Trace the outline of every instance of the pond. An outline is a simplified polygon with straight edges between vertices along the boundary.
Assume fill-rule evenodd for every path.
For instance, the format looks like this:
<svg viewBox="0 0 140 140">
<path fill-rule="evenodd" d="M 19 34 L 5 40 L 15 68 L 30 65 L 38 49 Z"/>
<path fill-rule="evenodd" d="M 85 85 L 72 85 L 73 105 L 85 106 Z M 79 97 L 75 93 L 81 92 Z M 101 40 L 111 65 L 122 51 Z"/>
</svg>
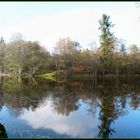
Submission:
<svg viewBox="0 0 140 140">
<path fill-rule="evenodd" d="M 21 79 L 1 77 L 0 80 L 0 131 L 3 133 L 0 133 L 0 137 L 17 138 L 140 138 L 140 120 L 139 122 L 140 114 L 140 79 L 132 80 L 119 80 L 119 82 L 114 79 L 110 79 L 103 82 L 99 79 L 95 85 L 92 81 L 82 81 L 78 80 L 74 81 L 70 80 L 65 82 L 61 81 L 53 82 L 41 79 Z"/>
</svg>

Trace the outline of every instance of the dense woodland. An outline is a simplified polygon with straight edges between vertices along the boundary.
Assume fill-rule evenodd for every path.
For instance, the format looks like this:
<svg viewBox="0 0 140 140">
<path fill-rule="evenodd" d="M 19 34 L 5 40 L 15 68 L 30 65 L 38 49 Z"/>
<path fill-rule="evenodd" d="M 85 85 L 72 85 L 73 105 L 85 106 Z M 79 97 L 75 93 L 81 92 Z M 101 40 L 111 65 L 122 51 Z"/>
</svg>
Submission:
<svg viewBox="0 0 140 140">
<path fill-rule="evenodd" d="M 99 22 L 99 29 L 101 33 L 99 37 L 100 37 L 100 46 L 97 46 L 97 49 L 83 49 L 79 42 L 72 40 L 68 37 L 60 39 L 56 43 L 53 53 L 51 53 L 48 51 L 36 41 L 32 42 L 33 41 L 25 41 L 22 35 L 17 33 L 13 39 L 13 40 L 6 44 L 2 36 L 0 42 L 0 74 L 9 74 L 19 76 L 27 76 L 32 77 L 41 74 L 51 72 L 61 75 L 65 75 L 66 77 L 70 77 L 76 75 L 83 75 L 91 77 L 104 76 L 108 75 L 119 76 L 127 76 L 132 77 L 140 74 L 140 51 L 137 45 L 133 44 L 126 46 L 124 42 L 117 38 L 111 31 L 114 26 L 110 20 L 110 16 L 103 14 Z"/>
</svg>

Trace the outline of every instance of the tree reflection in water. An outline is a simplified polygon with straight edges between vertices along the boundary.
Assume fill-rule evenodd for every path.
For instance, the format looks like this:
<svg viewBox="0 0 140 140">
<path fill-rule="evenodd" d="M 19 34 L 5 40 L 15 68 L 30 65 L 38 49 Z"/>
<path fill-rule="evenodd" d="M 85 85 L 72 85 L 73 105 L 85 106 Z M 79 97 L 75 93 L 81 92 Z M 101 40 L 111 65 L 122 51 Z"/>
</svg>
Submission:
<svg viewBox="0 0 140 140">
<path fill-rule="evenodd" d="M 78 97 L 75 93 L 72 92 L 72 86 L 70 85 L 70 81 L 66 81 L 68 82 L 64 83 L 63 88 L 64 89 L 60 92 L 62 93 L 56 94 L 53 96 L 53 101 L 52 101 L 53 103 L 54 111 L 58 113 L 59 114 L 67 116 L 69 116 L 70 112 L 72 112 L 78 110 L 80 105 L 78 102 L 79 98 Z"/>
<path fill-rule="evenodd" d="M 103 81 L 107 85 L 103 85 L 98 79 L 98 85 L 93 88 L 92 81 L 68 81 L 64 83 L 54 83 L 38 79 L 34 79 L 37 80 L 29 83 L 27 79 L 20 82 L 20 83 L 15 80 L 7 79 L 3 79 L 0 83 L 1 91 L 0 108 L 2 108 L 5 104 L 11 113 L 19 117 L 22 113 L 22 110 L 27 110 L 31 109 L 33 111 L 37 109 L 40 104 L 42 104 L 51 94 L 51 100 L 53 111 L 64 116 L 69 116 L 71 112 L 77 111 L 80 107 L 79 99 L 87 105 L 87 111 L 92 114 L 95 114 L 92 116 L 98 115 L 96 111 L 98 106 L 100 111 L 98 120 L 100 121 L 99 127 L 99 137 L 104 138 L 108 138 L 116 131 L 112 127 L 113 122 L 119 117 L 127 113 L 126 107 L 128 103 L 132 109 L 137 109 L 140 104 L 140 88 L 139 82 L 135 83 L 126 83 L 121 81 L 116 87 L 112 80 L 111 82 Z M 6 138 L 7 133 L 4 133 Z M 129 97 L 129 103 L 127 101 Z M 3 132 L 5 131 L 0 131 Z"/>
<path fill-rule="evenodd" d="M 101 122 L 101 125 L 99 127 L 99 136 L 103 138 L 109 138 L 109 135 L 115 132 L 115 131 L 112 127 L 111 129 L 111 124 L 117 116 L 116 112 L 115 111 L 114 97 L 111 90 L 109 88 L 105 89 L 103 86 L 103 90 L 102 88 L 100 95 L 101 93 L 101 97 L 100 102 L 101 102 L 99 106 L 100 106 L 100 109 L 99 118 Z"/>
</svg>

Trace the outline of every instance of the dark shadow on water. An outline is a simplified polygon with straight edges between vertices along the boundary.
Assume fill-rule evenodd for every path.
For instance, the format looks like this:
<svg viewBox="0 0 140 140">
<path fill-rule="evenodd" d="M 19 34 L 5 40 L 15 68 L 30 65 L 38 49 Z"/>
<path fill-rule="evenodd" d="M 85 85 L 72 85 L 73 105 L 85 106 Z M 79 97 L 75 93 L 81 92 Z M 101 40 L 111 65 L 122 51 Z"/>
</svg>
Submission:
<svg viewBox="0 0 140 140">
<path fill-rule="evenodd" d="M 8 138 L 7 133 L 5 128 L 1 123 L 0 125 L 0 138 Z"/>
</svg>

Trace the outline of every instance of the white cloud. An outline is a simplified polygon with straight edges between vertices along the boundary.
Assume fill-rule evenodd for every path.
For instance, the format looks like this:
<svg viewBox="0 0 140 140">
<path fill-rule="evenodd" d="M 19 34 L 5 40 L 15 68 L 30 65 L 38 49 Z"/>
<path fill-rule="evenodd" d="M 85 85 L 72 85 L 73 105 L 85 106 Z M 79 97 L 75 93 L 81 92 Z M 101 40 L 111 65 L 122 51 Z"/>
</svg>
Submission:
<svg viewBox="0 0 140 140">
<path fill-rule="evenodd" d="M 119 9 L 119 6 L 118 8 L 106 9 L 99 9 L 98 7 L 94 8 L 81 8 L 72 10 L 68 10 L 64 12 L 54 14 L 51 16 L 35 16 L 33 17 L 29 20 L 21 23 L 14 26 L 9 26 L 7 30 L 2 29 L 3 34 L 8 37 L 10 38 L 10 35 L 14 32 L 22 32 L 26 37 L 26 39 L 31 40 L 38 40 L 50 50 L 54 47 L 59 38 L 67 37 L 68 36 L 72 39 L 80 42 L 82 46 L 87 47 L 87 43 L 88 44 L 94 41 L 99 45 L 99 25 L 98 21 L 102 14 L 105 13 L 109 15 L 110 15 L 111 19 L 112 22 L 116 24 L 114 28 L 115 35 L 119 38 L 125 39 L 128 43 L 128 44 L 137 43 L 135 44 L 140 44 L 139 34 L 140 32 L 140 23 L 138 19 L 140 15 L 140 8 L 136 8 L 133 4 L 132 6 Z"/>
<path fill-rule="evenodd" d="M 89 116 L 85 113 L 79 111 L 73 112 L 68 116 L 59 115 L 55 112 L 53 110 L 52 105 L 50 101 L 50 99 L 45 99 L 47 100 L 34 111 L 28 110 L 29 111 L 25 110 L 25 111 L 20 118 L 21 119 L 26 121 L 28 125 L 29 125 L 35 129 L 40 128 L 52 129 L 53 130 L 57 133 L 62 134 L 66 134 L 71 136 L 72 137 L 95 137 L 98 135 L 98 131 L 97 120 Z"/>
<path fill-rule="evenodd" d="M 98 18 L 101 17 L 101 11 L 96 9 L 76 9 L 78 10 L 68 11 L 64 13 L 59 13 L 53 16 L 44 16 L 34 17 L 28 21 L 25 22 L 15 26 L 15 27 L 9 29 L 9 32 L 13 33 L 14 32 L 21 32 L 25 35 L 27 39 L 36 40 L 38 40 L 44 44 L 45 44 L 46 47 L 53 47 L 60 37 L 61 38 L 69 36 L 72 39 L 78 41 L 82 44 L 85 45 L 89 43 L 93 40 L 98 37 Z"/>
</svg>

